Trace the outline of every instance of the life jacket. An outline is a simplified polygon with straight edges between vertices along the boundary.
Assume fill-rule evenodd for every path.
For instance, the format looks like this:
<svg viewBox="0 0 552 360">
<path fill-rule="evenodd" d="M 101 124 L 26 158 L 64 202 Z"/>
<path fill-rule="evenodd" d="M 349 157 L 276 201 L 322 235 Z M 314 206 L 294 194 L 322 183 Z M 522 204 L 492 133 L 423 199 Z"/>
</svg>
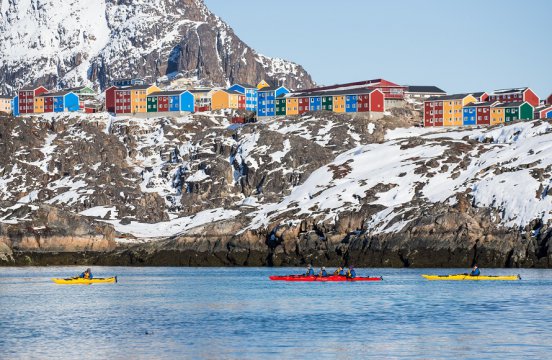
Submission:
<svg viewBox="0 0 552 360">
<path fill-rule="evenodd" d="M 319 274 L 319 276 L 325 277 L 328 276 L 326 270 L 321 270 Z"/>
<path fill-rule="evenodd" d="M 314 276 L 314 270 L 311 268 L 307 270 L 306 275 L 307 276 Z"/>
<path fill-rule="evenodd" d="M 91 276 L 90 275 L 92 274 L 85 272 L 83 277 L 85 278 L 83 279 L 90 279 Z"/>
</svg>

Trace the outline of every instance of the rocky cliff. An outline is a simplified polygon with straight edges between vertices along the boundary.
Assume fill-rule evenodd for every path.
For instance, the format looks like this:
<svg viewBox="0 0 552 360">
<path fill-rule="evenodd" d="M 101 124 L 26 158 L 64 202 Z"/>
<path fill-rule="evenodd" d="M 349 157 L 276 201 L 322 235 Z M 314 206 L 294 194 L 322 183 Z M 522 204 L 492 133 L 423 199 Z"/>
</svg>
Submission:
<svg viewBox="0 0 552 360">
<path fill-rule="evenodd" d="M 17 119 L 0 117 L 0 240 L 5 264 L 49 264 L 68 263 L 168 265 L 301 265 L 307 263 L 334 265 L 345 262 L 361 266 L 469 266 L 475 261 L 484 266 L 552 266 L 551 225 L 552 207 L 549 195 L 552 161 L 549 156 L 552 128 L 548 122 L 534 121 L 484 129 L 446 130 L 407 127 L 419 119 L 402 109 L 375 122 L 363 117 L 320 113 L 243 125 L 231 125 L 232 112 L 215 112 L 172 118 L 138 119 L 118 119 L 103 115 L 51 115 Z"/>
<path fill-rule="evenodd" d="M 309 74 L 299 65 L 280 59 L 273 59 L 258 53 L 241 41 L 231 28 L 218 17 L 211 13 L 202 0 L 130 0 L 126 1 L 106 0 L 93 1 L 85 0 L 1 0 L 0 8 L 0 93 L 12 93 L 21 86 L 39 82 L 50 88 L 65 87 L 86 84 L 105 88 L 111 80 L 118 78 L 141 77 L 153 82 L 181 77 L 192 78 L 207 84 L 226 85 L 236 82 L 255 83 L 262 78 L 276 82 L 282 82 L 291 88 L 311 87 L 313 82 Z"/>
</svg>

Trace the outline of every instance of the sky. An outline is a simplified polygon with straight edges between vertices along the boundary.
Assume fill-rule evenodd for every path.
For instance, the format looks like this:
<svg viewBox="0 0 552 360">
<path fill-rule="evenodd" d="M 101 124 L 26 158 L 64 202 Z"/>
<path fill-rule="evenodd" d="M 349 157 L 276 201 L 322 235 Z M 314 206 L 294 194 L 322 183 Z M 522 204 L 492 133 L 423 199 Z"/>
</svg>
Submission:
<svg viewBox="0 0 552 360">
<path fill-rule="evenodd" d="M 529 86 L 542 98 L 552 93 L 552 30 L 551 24 L 552 0 L 446 0 L 395 0 L 391 1 L 353 0 L 205 0 L 207 6 L 233 28 L 238 37 L 258 52 L 269 56 L 282 58 L 296 62 L 304 67 L 318 84 L 327 85 L 378 78 L 382 78 L 404 85 L 435 85 L 450 93 L 477 91 Z"/>
</svg>

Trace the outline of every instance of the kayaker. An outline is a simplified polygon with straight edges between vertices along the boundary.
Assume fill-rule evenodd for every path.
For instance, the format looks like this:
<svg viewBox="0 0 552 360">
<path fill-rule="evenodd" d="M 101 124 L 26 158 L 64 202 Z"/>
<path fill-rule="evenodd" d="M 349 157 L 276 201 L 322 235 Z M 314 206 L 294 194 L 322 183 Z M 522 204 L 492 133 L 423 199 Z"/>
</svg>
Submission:
<svg viewBox="0 0 552 360">
<path fill-rule="evenodd" d="M 340 266 L 339 268 L 335 270 L 334 275 L 345 276 L 346 274 L 343 268 L 343 267 Z"/>
<path fill-rule="evenodd" d="M 347 277 L 350 278 L 355 278 L 356 276 L 356 272 L 353 267 L 354 266 L 350 266 L 347 272 Z"/>
<path fill-rule="evenodd" d="M 92 272 L 91 274 L 91 269 L 89 268 L 87 269 L 82 273 L 81 273 L 79 277 L 81 278 L 88 279 L 92 279 L 93 277 Z"/>
<path fill-rule="evenodd" d="M 468 275 L 473 276 L 479 276 L 481 272 L 480 271 L 477 265 L 474 265 L 474 266 L 470 274 Z"/>
<path fill-rule="evenodd" d="M 326 270 L 325 267 L 322 267 L 319 273 L 319 276 L 322 277 L 327 277 L 328 275 Z"/>
<path fill-rule="evenodd" d="M 310 264 L 307 266 L 307 270 L 305 275 L 308 276 L 315 276 L 314 271 L 311 265 Z"/>
</svg>

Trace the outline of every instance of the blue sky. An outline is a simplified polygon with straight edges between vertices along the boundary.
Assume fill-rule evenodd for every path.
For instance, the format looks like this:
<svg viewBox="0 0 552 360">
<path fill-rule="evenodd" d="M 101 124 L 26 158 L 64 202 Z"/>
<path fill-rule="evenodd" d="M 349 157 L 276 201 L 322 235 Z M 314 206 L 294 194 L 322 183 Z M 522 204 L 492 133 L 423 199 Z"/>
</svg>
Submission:
<svg viewBox="0 0 552 360">
<path fill-rule="evenodd" d="M 437 85 L 449 93 L 482 90 L 490 91 L 500 88 L 530 86 L 543 98 L 552 92 L 552 28 L 550 24 L 552 17 L 552 0 L 455 0 L 395 0 L 391 1 L 355 0 L 204 0 L 209 8 L 229 24 L 240 38 L 259 52 L 269 56 L 284 58 L 302 64 L 318 84 L 330 84 L 382 77 L 401 84 Z"/>
</svg>

